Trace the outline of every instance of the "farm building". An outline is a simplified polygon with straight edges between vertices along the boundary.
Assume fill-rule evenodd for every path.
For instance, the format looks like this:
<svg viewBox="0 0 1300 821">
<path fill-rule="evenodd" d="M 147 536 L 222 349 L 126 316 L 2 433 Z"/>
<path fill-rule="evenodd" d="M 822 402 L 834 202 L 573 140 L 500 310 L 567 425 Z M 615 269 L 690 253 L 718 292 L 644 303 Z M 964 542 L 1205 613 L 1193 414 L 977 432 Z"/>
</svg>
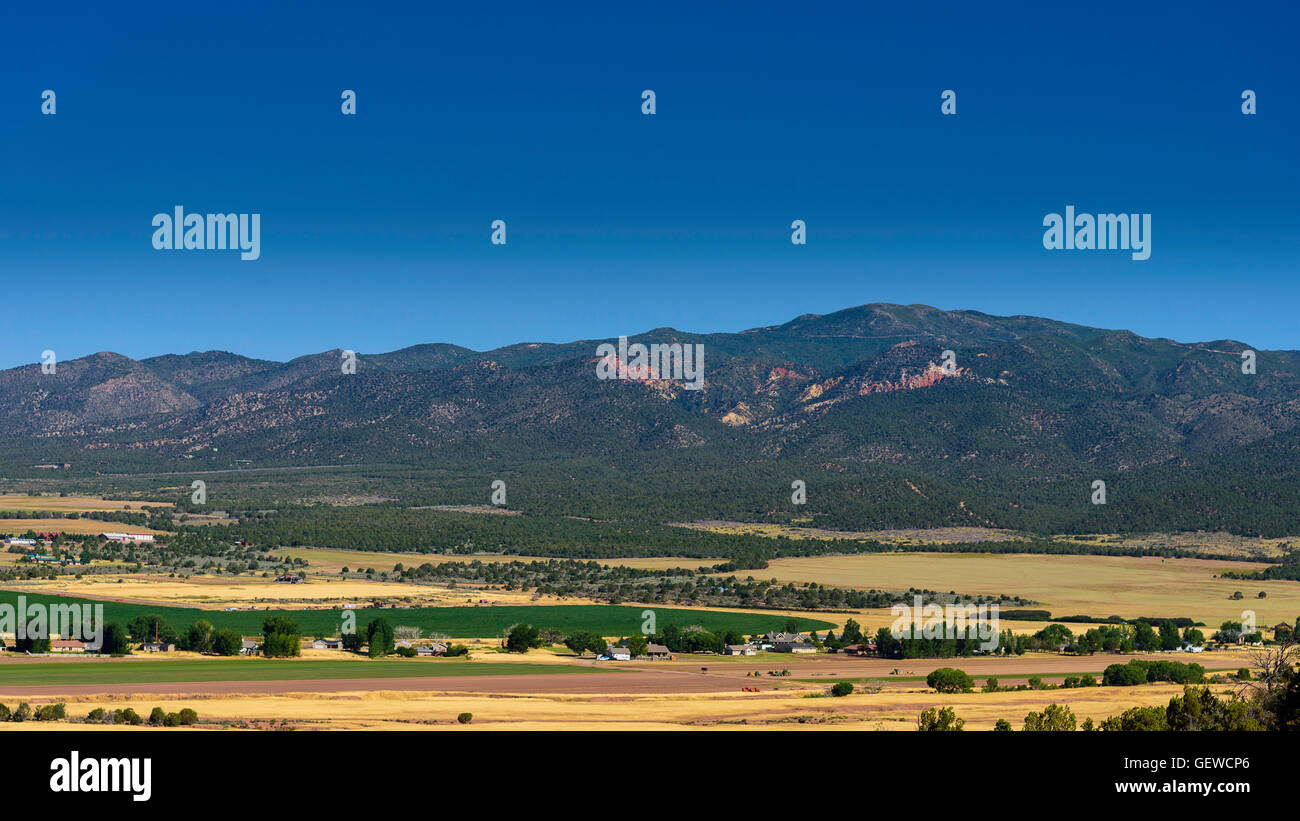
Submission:
<svg viewBox="0 0 1300 821">
<path fill-rule="evenodd" d="M 314 649 L 337 650 L 343 649 L 342 638 L 326 638 L 324 639 L 316 639 L 310 645 Z"/>
<path fill-rule="evenodd" d="M 606 654 L 611 660 L 624 661 L 630 661 L 632 657 L 629 648 L 625 647 L 617 647 L 611 645 L 607 647 Z"/>
<path fill-rule="evenodd" d="M 256 641 L 248 639 L 242 639 L 240 654 L 243 655 L 255 655 L 259 650 L 259 646 Z"/>
<path fill-rule="evenodd" d="M 753 645 L 744 644 L 746 645 L 727 645 L 724 655 L 733 656 L 751 656 L 756 654 L 757 650 Z"/>
<path fill-rule="evenodd" d="M 647 648 L 647 654 L 652 660 L 671 659 L 671 653 L 667 647 L 663 645 L 650 643 Z"/>
<path fill-rule="evenodd" d="M 50 652 L 85 652 L 85 643 L 79 640 L 71 639 L 55 639 L 50 641 Z"/>
<path fill-rule="evenodd" d="M 127 542 L 153 542 L 155 537 L 151 534 L 127 533 L 112 533 L 106 532 L 98 535 L 110 541 L 126 543 Z"/>
<path fill-rule="evenodd" d="M 801 633 L 769 632 L 760 639 L 760 646 L 764 649 L 771 649 L 777 652 L 796 652 L 792 648 L 800 645 L 807 646 L 808 637 Z"/>
<path fill-rule="evenodd" d="M 4 538 L 4 544 L 11 545 L 35 546 L 36 542 L 36 539 L 16 538 Z"/>
<path fill-rule="evenodd" d="M 144 642 L 141 647 L 142 651 L 149 652 L 171 652 L 176 649 L 174 644 L 166 642 Z"/>
<path fill-rule="evenodd" d="M 852 644 L 841 648 L 840 652 L 847 655 L 865 656 L 876 652 L 876 645 L 871 643 L 862 643 L 860 644 Z"/>
<path fill-rule="evenodd" d="M 436 642 L 428 646 L 420 646 L 416 648 L 417 656 L 441 656 L 446 654 L 448 648 L 444 644 Z"/>
</svg>

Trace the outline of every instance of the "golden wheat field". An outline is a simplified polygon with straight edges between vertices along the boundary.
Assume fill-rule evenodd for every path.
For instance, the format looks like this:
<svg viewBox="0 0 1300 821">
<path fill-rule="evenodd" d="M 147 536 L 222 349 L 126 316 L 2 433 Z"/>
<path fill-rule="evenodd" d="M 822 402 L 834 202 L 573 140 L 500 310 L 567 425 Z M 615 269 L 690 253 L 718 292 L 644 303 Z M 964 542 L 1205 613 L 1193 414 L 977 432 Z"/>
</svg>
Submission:
<svg viewBox="0 0 1300 821">
<path fill-rule="evenodd" d="M 474 588 L 351 579 L 344 580 L 311 576 L 305 584 L 285 584 L 260 575 L 230 576 L 193 576 L 186 578 L 115 573 L 111 574 L 87 574 L 80 578 L 65 575 L 52 579 L 6 581 L 7 589 L 24 592 L 216 609 L 227 607 L 313 607 L 351 604 L 366 606 L 377 599 L 406 606 L 451 606 L 473 604 L 519 605 L 556 603 L 581 604 L 587 601 L 573 598 L 562 600 L 552 596 L 536 597 L 527 591 L 486 590 Z"/>
<path fill-rule="evenodd" d="M 260 729 L 273 725 L 290 726 L 297 730 L 360 729 L 551 730 L 797 729 L 813 725 L 829 729 L 914 731 L 919 712 L 930 707 L 952 707 L 970 730 L 987 730 L 1004 717 L 1018 730 L 1027 714 L 1053 703 L 1068 704 L 1080 722 L 1089 717 L 1097 722 L 1135 706 L 1164 706 L 1183 689 L 1175 685 L 1000 692 L 941 695 L 920 687 L 901 691 L 859 692 L 840 698 L 818 697 L 826 688 L 810 685 L 804 688 L 753 693 L 732 692 L 624 695 L 547 693 L 512 694 L 385 690 L 279 693 L 224 693 L 207 696 L 148 694 L 32 698 L 33 706 L 63 700 L 70 716 L 83 717 L 96 706 L 108 710 L 131 707 L 145 716 L 156 705 L 171 713 L 187 707 L 195 710 L 203 723 L 228 725 L 242 723 Z M 6 727 L 28 730 L 67 728 L 67 724 L 29 722 Z M 458 725 L 456 715 L 466 712 L 473 714 L 472 724 Z M 1221 694 L 1232 690 L 1227 685 L 1213 687 Z M 148 728 L 118 728 L 139 732 Z"/>
<path fill-rule="evenodd" d="M 170 503 L 124 500 L 109 500 L 96 497 L 82 496 L 58 496 L 52 495 L 32 496 L 24 494 L 0 494 L 0 511 L 103 512 L 121 510 L 140 510 L 150 505 L 169 507 Z"/>
<path fill-rule="evenodd" d="M 1137 617 L 1141 616 L 1188 617 L 1216 627 L 1225 620 L 1241 620 L 1243 610 L 1253 610 L 1261 627 L 1284 621 L 1291 623 L 1300 615 L 1300 584 L 1289 581 L 1242 581 L 1215 577 L 1226 570 L 1251 571 L 1267 565 L 1219 560 L 1067 555 L 901 553 L 775 559 L 767 569 L 751 571 L 756 578 L 770 578 L 782 582 L 814 582 L 831 586 L 893 590 L 915 588 L 973 594 L 1022 596 L 1040 603 L 1033 608 L 1049 610 L 1054 617 L 1073 615 Z M 1230 598 L 1235 590 L 1244 593 L 1243 601 Z M 1267 598 L 1256 597 L 1263 590 Z"/>
</svg>

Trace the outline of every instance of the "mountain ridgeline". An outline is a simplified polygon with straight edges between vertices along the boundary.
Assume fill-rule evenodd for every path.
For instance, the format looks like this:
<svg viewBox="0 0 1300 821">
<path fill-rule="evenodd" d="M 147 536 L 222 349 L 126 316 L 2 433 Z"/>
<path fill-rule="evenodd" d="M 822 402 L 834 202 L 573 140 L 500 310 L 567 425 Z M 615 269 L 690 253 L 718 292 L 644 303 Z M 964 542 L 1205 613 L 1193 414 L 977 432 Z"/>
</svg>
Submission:
<svg viewBox="0 0 1300 821">
<path fill-rule="evenodd" d="M 665 328 L 630 337 L 630 343 L 703 344 L 704 386 L 690 391 L 682 382 L 597 379 L 598 340 L 558 344 L 518 344 L 484 353 L 442 343 L 356 356 L 355 373 L 345 373 L 339 349 L 278 363 L 214 351 L 136 360 L 108 352 L 60 363 L 51 375 L 36 364 L 0 372 L 0 474 L 10 478 L 52 475 L 46 464 L 68 464 L 64 476 L 308 465 L 401 465 L 447 468 L 483 489 L 430 496 L 437 503 L 484 503 L 491 478 L 510 480 L 510 506 L 528 512 L 669 522 L 703 517 L 798 523 L 849 529 L 975 525 L 1041 531 L 1227 530 L 1252 535 L 1300 534 L 1300 352 L 1258 351 L 1254 373 L 1243 373 L 1243 342 L 1219 341 L 1187 344 L 1031 317 L 875 304 L 737 333 L 693 334 Z M 807 482 L 807 504 L 791 504 L 791 481 Z M 1092 504 L 1093 481 L 1107 483 L 1106 505 Z"/>
</svg>

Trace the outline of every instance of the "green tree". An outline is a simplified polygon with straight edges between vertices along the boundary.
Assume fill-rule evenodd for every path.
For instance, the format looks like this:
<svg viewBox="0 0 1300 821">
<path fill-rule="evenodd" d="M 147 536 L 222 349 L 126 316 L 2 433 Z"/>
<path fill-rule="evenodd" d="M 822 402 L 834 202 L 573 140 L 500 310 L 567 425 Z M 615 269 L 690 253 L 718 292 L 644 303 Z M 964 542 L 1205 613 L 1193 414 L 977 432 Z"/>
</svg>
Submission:
<svg viewBox="0 0 1300 821">
<path fill-rule="evenodd" d="M 1161 622 L 1159 630 L 1159 636 L 1161 649 L 1167 651 L 1173 651 L 1179 649 L 1182 643 L 1176 624 L 1172 621 L 1166 620 Z"/>
<path fill-rule="evenodd" d="M 262 655 L 271 658 L 281 658 L 301 656 L 301 631 L 297 622 L 287 617 L 277 616 L 271 616 L 264 621 L 263 628 Z"/>
<path fill-rule="evenodd" d="M 238 655 L 242 648 L 242 636 L 236 631 L 229 629 L 225 629 L 214 632 L 210 647 L 212 653 L 222 656 L 231 656 Z"/>
<path fill-rule="evenodd" d="M 384 617 L 377 617 L 368 624 L 366 632 L 370 658 L 380 658 L 394 652 L 395 646 L 395 633 L 389 622 Z"/>
<path fill-rule="evenodd" d="M 525 652 L 530 649 L 539 647 L 541 642 L 539 630 L 530 624 L 520 623 L 510 627 L 506 637 L 506 649 L 512 652 Z"/>
<path fill-rule="evenodd" d="M 649 643 L 646 637 L 640 634 L 634 634 L 628 638 L 627 645 L 633 658 L 645 656 L 647 652 Z"/>
<path fill-rule="evenodd" d="M 1077 729 L 1076 717 L 1066 705 L 1049 704 L 1042 713 L 1031 712 L 1026 715 L 1023 730 L 1028 731 L 1041 731 L 1060 732 L 1073 731 Z"/>
<path fill-rule="evenodd" d="M 922 711 L 918 719 L 918 731 L 930 732 L 937 731 L 962 731 L 965 721 L 955 715 L 955 711 L 950 706 L 942 708 L 930 708 Z"/>
<path fill-rule="evenodd" d="M 565 646 L 575 653 L 580 655 L 590 651 L 599 654 L 605 647 L 604 639 L 594 632 L 585 630 L 577 630 L 570 634 L 564 641 Z"/>
<path fill-rule="evenodd" d="M 210 653 L 212 648 L 213 636 L 214 631 L 211 623 L 203 619 L 199 619 L 188 630 L 185 645 L 188 650 L 200 653 Z"/>
<path fill-rule="evenodd" d="M 974 683 L 970 676 L 963 671 L 955 668 L 946 667 L 934 669 L 927 677 L 927 685 L 942 693 L 958 693 L 971 692 L 974 687 Z"/>
<path fill-rule="evenodd" d="M 130 653 L 130 646 L 126 631 L 119 625 L 115 623 L 108 623 L 103 627 L 102 636 L 101 653 L 113 655 L 122 655 Z"/>
<path fill-rule="evenodd" d="M 1183 696 L 1174 696 L 1166 710 L 1166 721 L 1169 729 L 1175 731 L 1256 731 L 1266 729 L 1255 717 L 1249 716 L 1249 705 L 1240 698 L 1220 699 L 1211 692 L 1208 687 L 1195 687 L 1185 684 Z"/>
<path fill-rule="evenodd" d="M 840 638 L 845 645 L 849 645 L 861 643 L 863 636 L 860 625 L 855 620 L 850 618 L 846 622 Z"/>
<path fill-rule="evenodd" d="M 139 643 L 156 641 L 174 643 L 179 640 L 175 630 L 168 625 L 161 616 L 154 614 L 144 614 L 131 619 L 127 624 L 127 630 L 134 642 Z"/>
</svg>

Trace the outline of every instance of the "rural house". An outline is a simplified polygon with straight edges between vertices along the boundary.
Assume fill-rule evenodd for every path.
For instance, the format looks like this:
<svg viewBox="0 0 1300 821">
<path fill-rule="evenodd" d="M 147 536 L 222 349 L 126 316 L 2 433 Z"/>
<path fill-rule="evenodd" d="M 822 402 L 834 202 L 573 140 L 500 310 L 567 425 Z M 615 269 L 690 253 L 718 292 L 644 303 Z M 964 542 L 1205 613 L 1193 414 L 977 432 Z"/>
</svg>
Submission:
<svg viewBox="0 0 1300 821">
<path fill-rule="evenodd" d="M 616 647 L 611 645 L 607 647 L 606 654 L 611 660 L 624 661 L 630 661 L 632 657 L 629 648 L 625 647 Z"/>
<path fill-rule="evenodd" d="M 757 650 L 753 645 L 744 644 L 746 645 L 727 645 L 724 655 L 733 656 L 752 656 L 756 654 Z"/>
<path fill-rule="evenodd" d="M 647 647 L 647 654 L 651 660 L 659 660 L 672 658 L 669 649 L 664 645 L 650 643 Z"/>
<path fill-rule="evenodd" d="M 164 642 L 144 642 L 141 647 L 142 651 L 149 652 L 171 652 L 175 650 L 175 644 Z"/>
<path fill-rule="evenodd" d="M 794 652 L 793 647 L 799 645 L 812 646 L 807 644 L 808 637 L 800 633 L 770 632 L 761 637 L 760 646 L 764 649 L 771 649 L 777 652 Z"/>
</svg>

